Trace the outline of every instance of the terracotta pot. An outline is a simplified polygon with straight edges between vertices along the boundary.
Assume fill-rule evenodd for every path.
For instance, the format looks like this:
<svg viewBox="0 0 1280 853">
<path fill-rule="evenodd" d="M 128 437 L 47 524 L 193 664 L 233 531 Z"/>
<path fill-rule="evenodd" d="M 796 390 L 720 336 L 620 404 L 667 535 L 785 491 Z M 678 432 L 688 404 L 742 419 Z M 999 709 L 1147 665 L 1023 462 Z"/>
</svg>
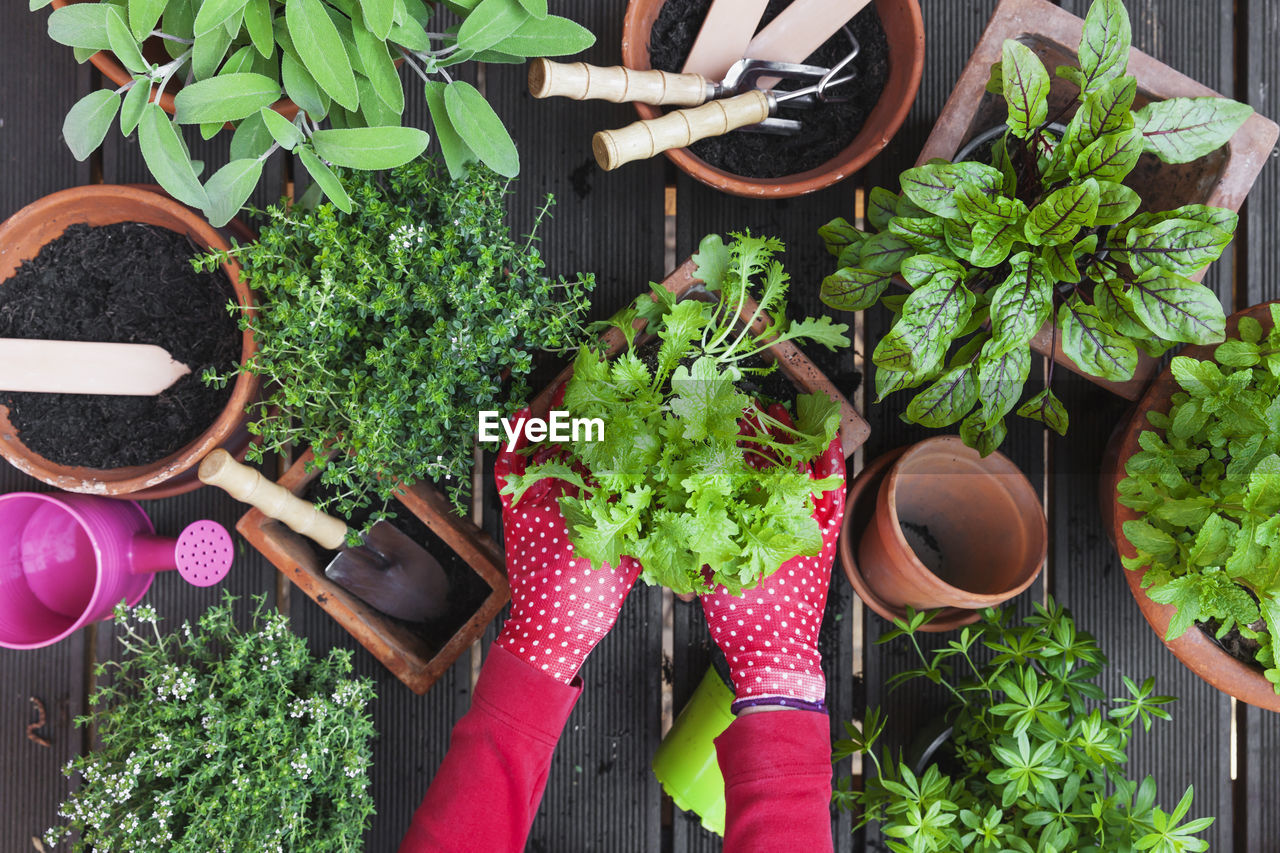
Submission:
<svg viewBox="0 0 1280 853">
<path fill-rule="evenodd" d="M 849 493 L 840 545 L 842 563 L 856 591 L 871 608 L 888 620 L 904 615 L 906 605 L 919 610 L 944 608 L 930 628 L 944 631 L 977 620 L 976 610 L 1001 604 L 1029 587 L 1041 570 L 1047 554 L 1047 524 L 1038 494 L 1016 465 L 998 452 L 984 458 L 955 436 L 939 436 L 893 451 L 869 465 Z"/>
<path fill-rule="evenodd" d="M 1002 0 L 942 111 L 918 159 L 917 166 L 933 158 L 951 160 L 966 143 L 988 129 L 1004 123 L 1007 111 L 1000 97 L 986 91 L 991 65 L 1001 59 L 1003 41 L 1015 38 L 1033 49 L 1049 68 L 1075 62 L 1084 20 L 1045 0 Z M 1146 154 L 1125 183 L 1138 190 L 1149 210 L 1166 210 L 1194 202 L 1238 211 L 1274 146 L 1280 130 L 1275 123 L 1255 113 L 1224 148 L 1194 162 L 1180 165 L 1165 164 Z M 1138 93 L 1135 109 L 1153 100 L 1219 94 L 1140 51 L 1131 50 L 1128 72 L 1137 79 Z M 1129 400 L 1137 400 L 1160 369 L 1160 361 L 1143 356 L 1132 380 L 1119 383 L 1101 380 L 1084 373 L 1063 353 L 1060 340 L 1052 353 L 1055 361 Z M 1051 75 L 1050 115 L 1076 100 L 1077 88 L 1056 75 Z M 1053 347 L 1051 329 L 1048 325 L 1032 341 L 1033 350 L 1047 356 Z M 1203 278 L 1204 270 L 1192 278 Z"/>
<path fill-rule="evenodd" d="M 763 355 L 766 359 L 778 361 L 780 372 L 803 393 L 822 392 L 841 406 L 842 416 L 840 431 L 840 440 L 847 459 L 868 439 L 870 427 L 847 399 L 810 359 L 792 342 L 787 341 L 770 347 Z M 691 258 L 678 268 L 662 282 L 663 286 L 679 298 L 692 293 L 703 284 L 694 277 L 696 265 Z M 573 376 L 573 368 L 570 364 L 538 396 L 531 405 L 534 411 L 548 411 L 555 390 Z M 619 329 L 611 328 L 601 339 L 607 354 L 612 357 L 622 351 L 627 343 Z M 754 315 L 757 303 L 748 297 L 743 307 L 742 315 L 744 323 Z M 766 325 L 764 318 L 759 318 L 753 326 L 761 331 Z M 646 324 L 644 320 L 637 320 L 634 328 L 642 331 Z"/>
<path fill-rule="evenodd" d="M 257 396 L 259 384 L 257 376 L 237 375 L 229 401 L 215 421 L 191 443 L 163 459 L 147 465 L 108 469 L 58 465 L 27 449 L 8 417 L 8 409 L 0 405 L 0 454 L 20 470 L 52 486 L 67 491 L 135 499 L 166 497 L 200 488 L 194 472 L 199 461 L 216 446 L 242 457 L 248 442 L 246 406 Z M 9 278 L 22 262 L 34 258 L 45 244 L 61 235 L 69 225 L 83 223 L 96 227 L 123 222 L 141 222 L 181 233 L 202 249 L 225 250 L 231 247 L 226 238 L 195 212 L 168 197 L 138 186 L 93 185 L 54 193 L 26 206 L 0 225 L 0 283 Z M 252 293 L 240 278 L 238 264 L 231 260 L 221 266 L 233 287 L 238 303 L 249 312 L 255 311 Z M 257 350 L 251 333 L 242 332 L 241 362 L 249 360 Z"/>
<path fill-rule="evenodd" d="M 1176 613 L 1176 607 L 1153 602 L 1141 586 L 1146 567 L 1123 572 L 1130 591 L 1146 619 L 1156 634 L 1181 662 L 1202 679 L 1219 690 L 1241 701 L 1272 711 L 1280 711 L 1280 696 L 1262 674 L 1261 668 L 1242 662 L 1230 655 L 1209 636 L 1194 626 L 1172 641 L 1165 640 L 1170 622 Z M 1155 430 L 1146 419 L 1148 411 L 1169 412 L 1171 395 L 1181 389 L 1167 367 L 1139 402 L 1128 421 L 1114 436 L 1103 461 L 1100 490 L 1104 496 L 1102 508 L 1111 525 L 1110 533 L 1122 557 L 1136 557 L 1136 551 L 1123 533 L 1123 523 L 1140 518 L 1142 514 L 1119 503 L 1117 487 L 1126 475 L 1126 463 L 1139 449 L 1139 435 L 1146 430 Z M 1251 315 L 1267 328 L 1271 326 L 1270 303 L 1255 306 L 1231 316 L 1227 325 L 1228 336 L 1235 335 L 1240 318 Z M 1181 354 L 1201 360 L 1212 359 L 1215 345 L 1185 348 Z"/>
<path fill-rule="evenodd" d="M 456 661 L 475 642 L 510 599 L 503 554 L 495 541 L 469 519 L 458 516 L 451 503 L 432 486 L 423 483 L 401 488 L 395 497 L 398 504 L 423 522 L 484 580 L 491 590 L 479 607 L 443 646 L 434 647 L 408 624 L 381 613 L 326 577 L 324 556 L 318 545 L 253 508 L 237 522 L 236 529 L 255 548 L 334 619 L 393 674 L 418 695 L 426 692 Z M 314 455 L 309 451 L 292 465 L 278 483 L 299 496 L 321 472 L 305 470 Z"/>
<path fill-rule="evenodd" d="M 133 76 L 118 60 L 112 52 L 100 51 L 90 57 L 90 61 L 104 76 L 118 87 L 126 85 L 133 80 Z M 169 61 L 170 57 L 165 51 L 158 38 L 153 38 L 144 43 L 144 55 L 148 60 L 163 64 Z M 160 98 L 160 106 L 170 115 L 175 114 L 174 92 L 181 88 L 181 83 L 175 78 L 170 87 Z M 293 120 L 299 111 L 297 106 L 289 98 L 282 98 L 271 107 L 289 120 Z M 52 0 L 51 5 L 55 10 L 73 3 L 86 2 L 97 2 L 97 0 Z"/>
<path fill-rule="evenodd" d="M 915 100 L 923 72 L 925 34 L 918 0 L 875 0 L 875 7 L 880 16 L 889 44 L 889 75 L 880 99 L 857 137 L 832 160 L 820 167 L 793 175 L 770 179 L 738 176 L 712 166 L 686 149 L 669 150 L 665 153 L 678 167 L 695 179 L 713 188 L 738 196 L 760 198 L 785 198 L 803 195 L 826 188 L 855 174 L 881 151 L 900 128 Z M 649 35 L 665 0 L 630 0 L 624 20 L 622 47 L 623 66 L 637 70 L 650 70 Z M 660 107 L 636 103 L 641 118 L 650 119 L 663 114 Z"/>
</svg>

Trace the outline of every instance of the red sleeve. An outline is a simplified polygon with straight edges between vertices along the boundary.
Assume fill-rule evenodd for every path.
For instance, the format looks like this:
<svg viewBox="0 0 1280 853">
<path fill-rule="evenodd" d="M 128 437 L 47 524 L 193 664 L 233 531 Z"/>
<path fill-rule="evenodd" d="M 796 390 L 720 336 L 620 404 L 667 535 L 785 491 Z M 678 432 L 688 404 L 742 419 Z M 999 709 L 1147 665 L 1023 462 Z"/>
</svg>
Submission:
<svg viewBox="0 0 1280 853">
<path fill-rule="evenodd" d="M 716 741 L 717 757 L 726 784 L 726 828 L 724 850 L 728 853 L 790 853 L 794 851 L 829 851 L 833 849 L 830 806 L 832 769 L 829 718 L 825 713 L 800 710 L 783 710 L 739 716 Z"/>
<path fill-rule="evenodd" d="M 565 723 L 581 691 L 581 682 L 567 685 L 540 672 L 499 646 L 491 647 L 473 694 L 472 707 L 454 728 L 449 749 L 399 848 L 399 853 L 466 853 L 483 850 L 487 853 L 522 852 L 544 790 L 553 753 Z"/>
</svg>

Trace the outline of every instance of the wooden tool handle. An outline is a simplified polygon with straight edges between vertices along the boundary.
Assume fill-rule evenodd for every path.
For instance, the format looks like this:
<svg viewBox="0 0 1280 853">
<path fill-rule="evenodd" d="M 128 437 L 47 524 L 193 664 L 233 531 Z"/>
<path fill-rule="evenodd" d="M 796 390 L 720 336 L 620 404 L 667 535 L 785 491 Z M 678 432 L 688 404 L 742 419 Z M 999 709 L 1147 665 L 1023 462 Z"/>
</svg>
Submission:
<svg viewBox="0 0 1280 853">
<path fill-rule="evenodd" d="M 203 483 L 220 487 L 233 497 L 258 509 L 271 518 L 282 522 L 299 534 L 309 537 L 326 549 L 336 550 L 344 546 L 347 533 L 347 525 L 342 521 L 327 515 L 281 486 L 269 480 L 255 469 L 238 462 L 224 449 L 215 449 L 203 459 L 198 471 L 199 478 Z"/>
<path fill-rule="evenodd" d="M 657 105 L 698 106 L 707 101 L 714 87 L 701 74 L 680 74 L 654 70 L 638 71 L 619 66 L 600 67 L 581 62 L 568 64 L 552 62 L 543 57 L 531 61 L 529 73 L 529 90 L 536 99 L 558 96 L 579 100 L 603 100 L 615 102 L 637 102 Z"/>
<path fill-rule="evenodd" d="M 715 101 L 696 108 L 676 111 L 655 119 L 636 122 L 622 129 L 597 133 L 593 139 L 593 150 L 600 167 L 610 171 L 630 162 L 649 158 L 667 150 L 685 147 L 701 139 L 722 135 L 735 129 L 763 121 L 770 116 L 770 99 L 764 92 L 754 90 L 725 100 Z"/>
</svg>

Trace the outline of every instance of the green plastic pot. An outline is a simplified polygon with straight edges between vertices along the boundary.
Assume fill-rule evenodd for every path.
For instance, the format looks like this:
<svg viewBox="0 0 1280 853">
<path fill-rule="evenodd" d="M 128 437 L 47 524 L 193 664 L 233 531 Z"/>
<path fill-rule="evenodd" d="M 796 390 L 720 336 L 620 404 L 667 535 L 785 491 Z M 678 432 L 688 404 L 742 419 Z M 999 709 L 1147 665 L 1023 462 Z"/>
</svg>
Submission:
<svg viewBox="0 0 1280 853">
<path fill-rule="evenodd" d="M 725 785 L 717 760 L 714 741 L 736 719 L 730 710 L 736 694 L 714 665 L 709 669 L 656 751 L 652 764 L 655 775 L 677 807 L 685 811 L 697 814 L 706 829 L 723 836 L 725 824 Z"/>
</svg>

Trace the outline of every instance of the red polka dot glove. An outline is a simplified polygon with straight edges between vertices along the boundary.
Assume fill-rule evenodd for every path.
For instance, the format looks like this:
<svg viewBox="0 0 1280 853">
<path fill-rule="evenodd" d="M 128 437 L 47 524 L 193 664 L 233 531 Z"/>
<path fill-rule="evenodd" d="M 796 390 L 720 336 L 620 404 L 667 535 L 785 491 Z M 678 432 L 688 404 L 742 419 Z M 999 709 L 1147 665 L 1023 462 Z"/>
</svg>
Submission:
<svg viewBox="0 0 1280 853">
<path fill-rule="evenodd" d="M 822 532 L 823 548 L 818 557 L 799 556 L 785 563 L 758 586 L 735 598 L 722 587 L 700 597 L 712 636 L 725 655 L 731 671 L 736 697 L 732 709 L 734 713 L 756 705 L 785 706 L 825 712 L 825 686 L 818 641 L 845 504 L 845 460 L 838 437 L 811 466 L 811 479 L 839 476 L 841 485 L 815 498 L 814 515 Z M 782 420 L 786 411 L 771 408 L 770 414 Z"/>
<path fill-rule="evenodd" d="M 528 489 L 513 506 L 511 495 L 502 495 L 504 536 L 512 604 L 510 614 L 495 642 L 527 663 L 564 683 L 571 683 L 591 651 L 615 624 L 619 612 L 642 567 L 636 560 L 626 556 L 618 567 L 593 570 L 588 559 L 575 559 L 558 499 L 571 488 L 561 481 L 543 480 Z M 522 431 L 515 450 L 502 449 L 495 464 L 495 479 L 500 493 L 510 475 L 524 474 L 527 458 L 519 452 L 528 443 Z M 545 447 L 536 452 L 537 462 L 555 451 Z M 516 415 L 519 420 L 531 416 L 527 407 Z"/>
</svg>

